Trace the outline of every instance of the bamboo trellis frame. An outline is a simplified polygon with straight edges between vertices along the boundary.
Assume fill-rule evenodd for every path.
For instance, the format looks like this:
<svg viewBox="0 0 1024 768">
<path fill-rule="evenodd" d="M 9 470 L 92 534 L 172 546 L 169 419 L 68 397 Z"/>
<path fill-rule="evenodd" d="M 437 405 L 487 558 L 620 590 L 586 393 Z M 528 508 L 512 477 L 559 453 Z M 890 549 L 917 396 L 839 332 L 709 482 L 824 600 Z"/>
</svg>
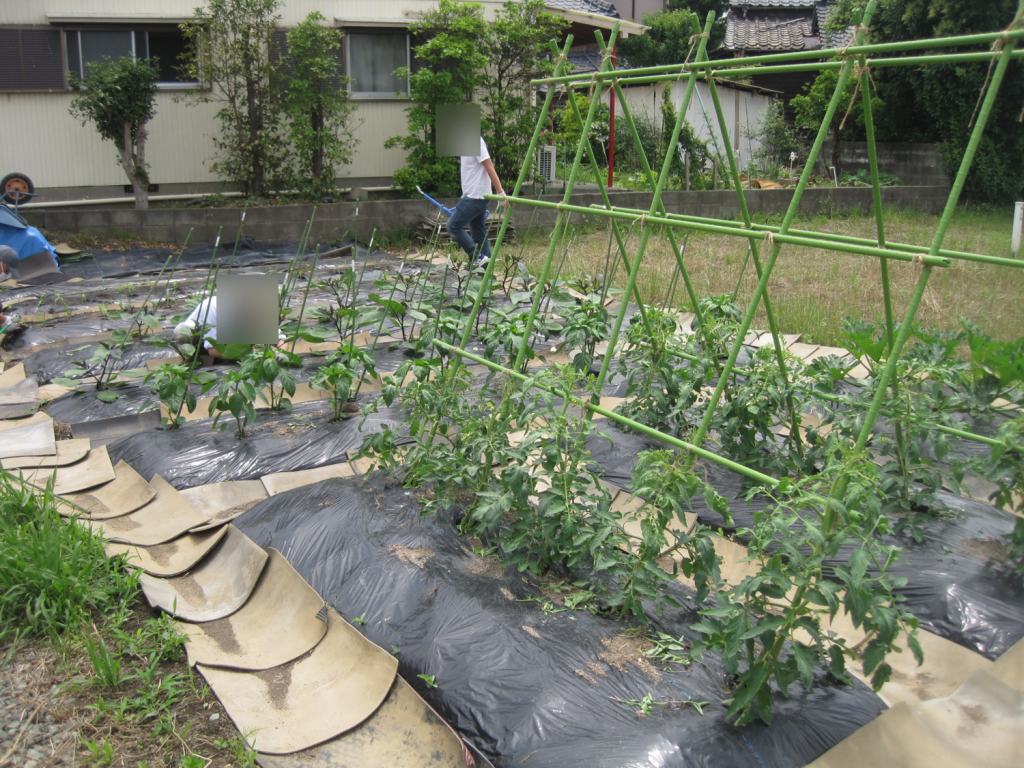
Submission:
<svg viewBox="0 0 1024 768">
<path fill-rule="evenodd" d="M 666 228 L 689 299 L 699 316 L 698 302 L 674 230 L 697 231 L 747 239 L 758 280 L 696 434 L 688 442 L 657 431 L 599 406 L 597 398 L 586 403 L 568 393 L 560 393 L 596 413 L 773 487 L 780 481 L 702 448 L 712 420 L 759 305 L 764 304 L 780 371 L 787 372 L 767 285 L 783 245 L 811 247 L 880 260 L 888 354 L 855 446 L 863 450 L 876 423 L 932 272 L 961 260 L 1024 269 L 1024 261 L 943 249 L 945 236 L 1010 61 L 1024 57 L 1024 50 L 1014 47 L 1024 40 L 1024 0 L 1009 28 L 1004 32 L 871 45 L 864 42 L 878 0 L 870 0 L 861 17 L 855 16 L 855 41 L 845 48 L 708 61 L 705 48 L 715 13 L 708 14 L 702 31 L 693 16 L 693 60 L 682 64 L 626 70 L 613 70 L 611 51 L 619 28 L 614 25 L 607 45 L 600 31 L 595 33 L 603 55 L 600 69 L 586 77 L 564 74 L 571 36 L 560 51 L 552 44 L 556 66 L 552 76 L 533 83 L 549 87 L 512 195 L 486 197 L 507 202 L 493 251 L 498 252 L 516 204 L 557 210 L 556 220 L 528 316 L 526 333 L 510 371 L 466 351 L 471 331 L 491 282 L 497 259 L 490 259 L 458 347 L 434 341 L 460 361 L 463 357 L 527 382 L 518 372 L 526 355 L 557 247 L 573 213 L 608 218 L 628 278 L 594 388 L 599 393 L 608 375 L 631 296 L 637 304 L 642 322 L 650 330 L 636 279 L 650 237 L 656 227 Z M 990 63 L 990 72 L 961 163 L 930 246 L 886 242 L 870 95 L 872 68 L 974 62 Z M 838 70 L 838 82 L 780 227 L 752 223 L 717 88 L 717 78 L 781 72 L 818 71 Z M 651 171 L 621 88 L 625 85 L 684 80 L 687 84 L 668 146 L 675 147 L 698 79 L 709 87 L 740 209 L 740 221 L 668 213 L 662 199 L 674 156 L 668 151 L 657 178 Z M 875 240 L 795 229 L 791 226 L 849 79 L 858 78 L 867 137 L 873 205 L 877 234 Z M 603 206 L 579 207 L 569 202 L 584 159 L 595 172 L 598 164 L 589 138 L 603 90 L 614 89 L 653 194 L 648 211 L 612 206 L 605 187 L 601 186 Z M 561 203 L 520 197 L 557 87 L 588 90 L 591 97 L 588 114 L 581 115 L 573 97 L 567 100 L 583 127 Z M 917 284 L 901 321 L 897 324 L 893 309 L 888 268 L 889 260 L 912 262 L 920 268 Z M 963 52 L 871 58 L 880 54 L 956 48 L 990 43 L 992 52 Z M 641 227 L 635 255 L 627 254 L 619 222 Z M 979 438 L 960 430 L 947 430 L 969 440 Z"/>
</svg>

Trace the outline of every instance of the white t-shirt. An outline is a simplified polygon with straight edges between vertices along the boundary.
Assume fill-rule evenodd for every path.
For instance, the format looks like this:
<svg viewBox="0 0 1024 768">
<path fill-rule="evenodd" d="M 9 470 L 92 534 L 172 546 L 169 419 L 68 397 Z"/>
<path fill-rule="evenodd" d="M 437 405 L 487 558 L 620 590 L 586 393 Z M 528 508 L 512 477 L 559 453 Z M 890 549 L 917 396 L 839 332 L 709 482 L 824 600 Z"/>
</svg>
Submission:
<svg viewBox="0 0 1024 768">
<path fill-rule="evenodd" d="M 206 350 L 210 348 L 212 342 L 217 342 L 217 296 L 211 298 L 203 299 L 192 312 L 187 319 L 177 325 L 174 330 L 175 335 L 190 335 L 192 331 L 205 321 L 207 329 L 204 335 L 203 345 Z M 278 335 L 279 341 L 283 341 L 285 337 L 279 330 Z"/>
<path fill-rule="evenodd" d="M 484 161 L 490 158 L 484 139 L 480 138 L 480 156 L 461 156 L 461 175 L 462 193 L 465 198 L 481 199 L 492 191 L 491 181 L 483 165 Z"/>
<path fill-rule="evenodd" d="M 217 313 L 217 298 L 215 296 L 201 301 L 186 320 L 176 326 L 174 330 L 175 334 L 188 335 L 201 324 L 205 321 L 207 328 L 204 338 L 203 346 L 208 349 L 210 345 L 206 340 L 216 341 Z"/>
</svg>

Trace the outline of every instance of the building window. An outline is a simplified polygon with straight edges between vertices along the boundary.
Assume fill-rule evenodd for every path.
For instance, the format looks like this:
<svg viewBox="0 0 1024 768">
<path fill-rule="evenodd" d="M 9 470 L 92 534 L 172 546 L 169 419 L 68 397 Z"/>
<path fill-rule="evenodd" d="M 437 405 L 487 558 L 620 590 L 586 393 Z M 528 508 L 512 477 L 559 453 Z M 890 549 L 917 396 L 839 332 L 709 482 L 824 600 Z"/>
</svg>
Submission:
<svg viewBox="0 0 1024 768">
<path fill-rule="evenodd" d="M 2 59 L 0 66 L 0 91 L 62 91 L 66 89 L 60 31 L 52 28 L 24 28 L 9 27 L 0 29 L 0 55 Z"/>
<path fill-rule="evenodd" d="M 158 87 L 193 86 L 194 82 L 185 80 L 179 69 L 179 59 L 186 50 L 186 42 L 180 30 L 176 27 L 147 29 L 65 30 L 65 44 L 68 70 L 80 77 L 84 76 L 86 66 L 90 63 L 116 60 L 126 56 L 138 59 L 155 58 L 159 71 Z"/>
<path fill-rule="evenodd" d="M 394 74 L 397 69 L 411 66 L 409 34 L 405 31 L 359 29 L 346 32 L 348 65 L 346 69 L 350 79 L 349 86 L 351 98 L 381 99 L 409 95 L 408 78 L 398 77 Z"/>
</svg>

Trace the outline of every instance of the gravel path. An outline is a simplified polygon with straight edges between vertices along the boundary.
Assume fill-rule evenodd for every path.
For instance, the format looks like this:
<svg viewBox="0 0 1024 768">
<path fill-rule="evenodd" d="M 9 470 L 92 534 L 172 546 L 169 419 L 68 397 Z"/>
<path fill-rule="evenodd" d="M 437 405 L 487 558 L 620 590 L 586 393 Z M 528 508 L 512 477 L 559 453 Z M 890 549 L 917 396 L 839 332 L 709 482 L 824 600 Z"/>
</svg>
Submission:
<svg viewBox="0 0 1024 768">
<path fill-rule="evenodd" d="M 22 646 L 9 663 L 0 670 L 0 767 L 44 768 L 74 765 L 77 745 L 77 730 L 80 723 L 70 715 L 74 700 L 57 691 L 58 685 L 54 671 L 57 665 L 52 652 Z"/>
</svg>

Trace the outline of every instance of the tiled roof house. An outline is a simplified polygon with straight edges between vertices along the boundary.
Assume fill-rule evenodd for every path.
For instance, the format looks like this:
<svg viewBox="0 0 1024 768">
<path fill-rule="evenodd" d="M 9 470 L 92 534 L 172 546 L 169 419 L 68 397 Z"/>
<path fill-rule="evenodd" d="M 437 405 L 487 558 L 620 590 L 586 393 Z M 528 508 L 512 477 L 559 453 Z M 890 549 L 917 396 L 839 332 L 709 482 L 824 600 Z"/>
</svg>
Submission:
<svg viewBox="0 0 1024 768">
<path fill-rule="evenodd" d="M 841 47 L 850 42 L 852 36 L 849 29 L 838 32 L 831 32 L 825 28 L 836 0 L 732 0 L 726 19 L 727 31 L 719 55 L 747 56 Z M 791 73 L 752 77 L 754 84 L 782 92 L 786 101 L 801 92 L 804 85 L 814 79 L 814 73 Z"/>
</svg>

